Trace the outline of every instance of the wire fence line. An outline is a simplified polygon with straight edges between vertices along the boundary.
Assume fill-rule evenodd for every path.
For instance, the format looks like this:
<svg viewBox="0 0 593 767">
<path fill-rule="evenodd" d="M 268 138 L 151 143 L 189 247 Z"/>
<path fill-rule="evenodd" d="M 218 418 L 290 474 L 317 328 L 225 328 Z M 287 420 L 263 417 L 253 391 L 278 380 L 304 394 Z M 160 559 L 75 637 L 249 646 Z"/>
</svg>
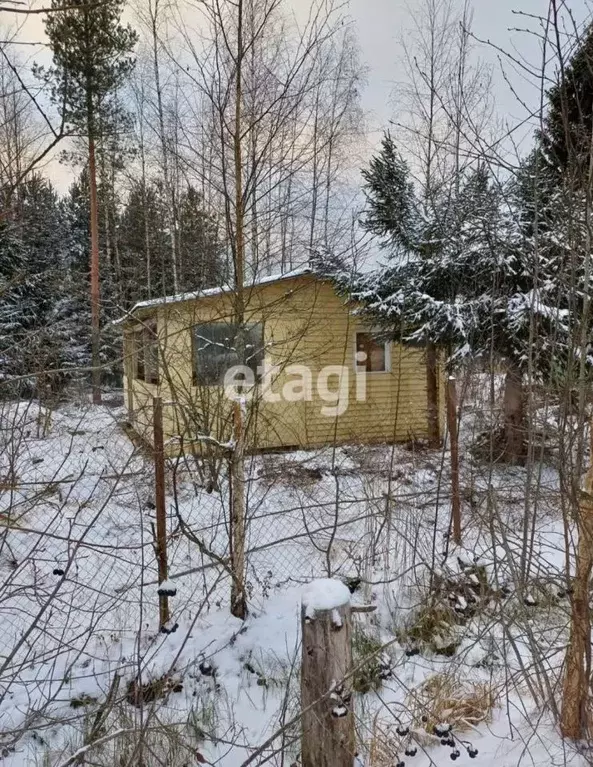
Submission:
<svg viewBox="0 0 593 767">
<path fill-rule="evenodd" d="M 227 465 L 223 460 L 213 482 L 207 458 L 193 453 L 165 458 L 164 477 L 168 578 L 176 593 L 168 599 L 170 640 L 159 633 L 160 611 L 155 455 L 127 429 L 125 412 L 116 400 L 111 407 L 91 408 L 84 402 L 64 403 L 50 412 L 35 402 L 0 402 L 0 432 L 9 448 L 0 461 L 0 619 L 4 631 L 0 657 L 0 746 L 17 740 L 32 722 L 66 721 L 75 715 L 70 707 L 99 685 L 106 700 L 115 675 L 129 681 L 158 677 L 163 671 L 154 659 L 158 643 L 169 642 L 180 654 L 200 617 L 215 627 L 220 616 L 229 614 L 232 582 L 229 539 L 230 492 Z M 534 625 L 523 600 L 527 586 L 517 580 L 515 602 L 503 614 L 498 595 L 504 581 L 514 582 L 509 552 L 520 551 L 525 477 L 508 470 L 465 460 L 461 479 L 466 547 L 448 558 L 447 520 L 451 507 L 448 449 L 430 451 L 412 443 L 406 446 L 329 447 L 324 451 L 254 455 L 246 457 L 246 589 L 251 611 L 260 615 L 276 596 L 317 577 L 338 576 L 360 590 L 357 599 L 375 604 L 405 652 L 414 650 L 414 640 L 393 620 L 413 611 L 422 617 L 423 604 L 430 598 L 438 616 L 454 593 L 457 599 L 451 613 L 473 595 L 470 578 L 484 575 L 470 563 L 483 550 L 471 547 L 491 529 L 495 578 L 483 583 L 484 605 L 481 621 L 455 624 L 457 653 L 454 662 L 462 671 L 504 655 L 503 646 L 517 646 L 516 658 L 507 659 L 509 673 L 519 680 L 534 677 L 540 667 L 555 675 L 561 658 L 554 643 L 566 631 L 563 614 L 541 626 Z M 532 533 L 529 597 L 556 604 L 553 590 L 563 584 L 549 566 L 562 550 L 562 541 L 539 531 L 558 510 L 560 492 L 549 469 L 533 476 L 538 514 Z M 184 656 L 187 670 L 201 660 L 190 653 Z M 471 564 L 456 567 L 458 553 Z"/>
<path fill-rule="evenodd" d="M 6 692 L 19 686 L 31 691 L 37 682 L 34 671 L 52 659 L 68 667 L 89 659 L 96 653 L 96 642 L 113 636 L 133 642 L 141 626 L 144 631 L 159 632 L 159 580 L 155 537 L 155 474 L 152 454 L 129 437 L 120 407 L 94 409 L 72 403 L 49 412 L 37 403 L 8 401 L 0 404 L 0 434 L 10 449 L 3 454 L 0 481 L 0 611 L 5 649 L 0 651 L 0 678 Z M 381 489 L 365 485 L 354 468 L 321 469 L 294 473 L 288 483 L 278 467 L 266 477 L 267 457 L 251 459 L 247 486 L 246 579 L 250 601 L 259 605 L 282 583 L 303 583 L 315 576 L 334 575 L 361 579 L 385 544 L 384 517 L 394 504 Z M 228 479 L 222 470 L 216 491 L 204 487 L 192 467 L 193 455 L 180 467 L 178 457 L 166 459 L 166 539 L 169 577 L 178 590 L 171 603 L 173 625 L 199 610 L 227 609 L 230 597 Z M 403 533 L 402 511 L 427 501 L 403 487 L 398 518 Z"/>
</svg>

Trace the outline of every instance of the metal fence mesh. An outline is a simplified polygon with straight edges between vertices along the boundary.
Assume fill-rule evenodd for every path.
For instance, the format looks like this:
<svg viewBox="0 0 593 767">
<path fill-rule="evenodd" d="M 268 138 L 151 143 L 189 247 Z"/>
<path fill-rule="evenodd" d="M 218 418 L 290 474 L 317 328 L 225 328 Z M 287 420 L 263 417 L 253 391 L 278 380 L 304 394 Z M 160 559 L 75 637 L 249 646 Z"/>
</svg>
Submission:
<svg viewBox="0 0 593 767">
<path fill-rule="evenodd" d="M 49 410 L 35 403 L 5 402 L 0 406 L 0 438 L 3 447 L 0 470 L 0 618 L 4 633 L 0 656 L 0 698 L 11 695 L 26 712 L 42 710 L 47 701 L 72 700 L 71 689 L 84 690 L 86 679 L 103 681 L 106 692 L 115 668 L 133 677 L 137 654 L 159 631 L 158 567 L 155 546 L 155 474 L 153 454 L 128 431 L 122 406 L 116 401 L 101 408 L 71 403 Z M 401 540 L 414 539 L 418 505 L 429 501 L 406 487 L 405 471 L 398 480 L 387 461 L 388 453 L 368 448 L 360 455 L 377 462 L 375 468 L 362 467 L 355 449 L 314 453 L 253 456 L 247 462 L 246 584 L 250 605 L 258 611 L 279 588 L 328 575 L 363 579 L 387 557 L 394 557 Z M 219 609 L 227 611 L 230 605 L 228 472 L 224 462 L 214 482 L 201 460 L 193 456 L 167 458 L 165 475 L 168 568 L 178 593 L 170 601 L 173 623 L 180 623 L 180 635 L 195 618 Z M 22 715 L 15 711 L 14 728 L 22 727 Z M 10 733 L 11 722 L 3 721 L 3 734 Z M 399 494 L 395 505 L 389 493 Z"/>
</svg>

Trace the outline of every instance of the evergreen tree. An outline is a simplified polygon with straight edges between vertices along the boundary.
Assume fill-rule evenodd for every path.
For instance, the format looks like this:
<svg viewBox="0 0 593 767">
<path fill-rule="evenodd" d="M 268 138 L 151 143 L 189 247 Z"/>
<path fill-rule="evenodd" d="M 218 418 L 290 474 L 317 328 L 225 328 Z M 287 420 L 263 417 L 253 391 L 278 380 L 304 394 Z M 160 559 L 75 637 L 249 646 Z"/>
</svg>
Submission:
<svg viewBox="0 0 593 767">
<path fill-rule="evenodd" d="M 549 169 L 557 175 L 569 171 L 572 180 L 582 184 L 588 176 L 593 125 L 593 24 L 590 23 L 569 63 L 560 71 L 558 81 L 548 92 L 549 108 L 539 138 L 544 157 Z"/>
<path fill-rule="evenodd" d="M 27 375 L 36 376 L 38 385 L 43 374 L 44 383 L 54 388 L 59 384 L 58 377 L 48 375 L 46 372 L 59 367 L 59 358 L 52 329 L 52 319 L 59 281 L 58 277 L 65 232 L 64 221 L 60 214 L 60 205 L 55 191 L 49 182 L 34 174 L 17 191 L 14 213 L 3 225 L 0 234 L 0 271 L 2 275 L 2 285 L 0 289 L 0 344 L 5 374 L 22 376 Z"/>
<path fill-rule="evenodd" d="M 390 138 L 386 136 L 380 154 L 366 174 L 368 211 L 364 226 L 381 237 L 390 254 L 387 265 L 367 274 L 354 274 L 327 258 L 317 266 L 334 279 L 340 291 L 362 307 L 361 311 L 384 329 L 385 335 L 408 344 L 437 344 L 450 349 L 452 361 L 457 357 L 495 356 L 506 368 L 504 451 L 510 460 L 521 461 L 524 451 L 524 411 L 523 376 L 530 360 L 536 373 L 545 378 L 566 359 L 573 330 L 568 319 L 571 294 L 563 279 L 566 269 L 566 250 L 557 243 L 556 233 L 567 228 L 557 196 L 550 198 L 547 210 L 541 213 L 548 229 L 533 231 L 528 225 L 529 168 L 525 168 L 519 180 L 501 189 L 482 168 L 467 174 L 461 181 L 459 195 L 453 205 L 449 199 L 429 211 L 423 210 L 414 193 L 405 163 L 398 157 Z"/>
<path fill-rule="evenodd" d="M 30 327 L 35 323 L 36 311 L 34 296 L 35 286 L 27 272 L 27 254 L 23 243 L 18 234 L 18 223 L 3 221 L 0 225 L 0 363 L 3 379 L 25 374 L 24 356 L 22 352 L 22 344 Z"/>
<path fill-rule="evenodd" d="M 404 258 L 419 250 L 421 235 L 419 231 L 421 220 L 420 208 L 415 196 L 407 164 L 400 154 L 390 134 L 386 133 L 382 141 L 380 152 L 371 159 L 369 169 L 362 170 L 362 175 L 365 182 L 364 190 L 367 203 L 363 227 L 377 237 L 391 249 L 393 257 L 395 251 L 401 254 Z"/>
<path fill-rule="evenodd" d="M 88 171 L 85 169 L 71 186 L 65 198 L 61 203 L 61 213 L 65 224 L 66 232 L 60 269 L 60 290 L 54 311 L 54 332 L 59 341 L 61 353 L 61 368 L 72 371 L 68 377 L 78 379 L 82 375 L 76 370 L 89 368 L 91 361 L 91 326 L 90 305 L 88 300 L 89 284 L 88 244 L 89 240 L 89 190 Z"/>
<path fill-rule="evenodd" d="M 116 91 L 134 66 L 132 52 L 138 36 L 131 28 L 120 23 L 125 0 L 105 0 L 98 5 L 92 0 L 81 0 L 74 6 L 67 0 L 52 0 L 51 8 L 57 10 L 47 15 L 44 23 L 53 53 L 54 67 L 46 71 L 38 70 L 52 85 L 53 100 L 63 108 L 66 122 L 78 128 L 88 138 L 88 162 L 90 194 L 91 287 L 93 402 L 100 403 L 100 310 L 99 279 L 99 217 L 97 187 L 96 144 L 100 131 L 104 133 L 110 122 L 115 122 L 119 109 L 116 97 Z"/>
<path fill-rule="evenodd" d="M 61 367 L 71 371 L 69 378 L 82 378 L 81 370 L 88 369 L 92 362 L 92 348 L 90 308 L 88 300 L 89 274 L 87 253 L 88 249 L 90 194 L 88 171 L 85 169 L 71 186 L 67 196 L 62 202 L 62 214 L 67 230 L 64 238 L 59 299 L 56 304 L 54 322 L 54 332 L 59 339 L 62 358 Z M 113 263 L 104 265 L 103 273 L 103 296 L 101 304 L 101 323 L 104 329 L 101 335 L 100 362 L 111 383 L 121 383 L 121 341 L 117 329 L 113 327 L 112 320 L 121 314 L 122 308 L 119 298 L 121 286 Z M 119 217 L 114 224 L 114 232 L 106 232 L 106 225 L 100 227 L 100 241 L 104 243 L 108 235 L 113 239 L 118 237 Z M 102 196 L 103 188 L 99 187 L 99 200 Z"/>
<path fill-rule="evenodd" d="M 156 183 L 137 183 L 132 187 L 121 216 L 119 234 L 122 261 L 124 306 L 129 309 L 136 301 L 165 295 L 173 291 L 170 236 L 167 230 L 166 199 L 162 186 Z"/>
<path fill-rule="evenodd" d="M 415 193 L 407 165 L 400 155 L 391 136 L 385 134 L 379 154 L 371 160 L 370 169 L 363 171 L 367 207 L 362 226 L 380 239 L 383 245 L 389 250 L 390 262 L 393 266 L 390 276 L 397 284 L 399 274 L 404 277 L 408 286 L 419 282 L 411 276 L 416 272 L 438 269 L 439 276 L 432 284 L 433 293 L 420 290 L 420 298 L 429 294 L 435 302 L 431 308 L 425 307 L 432 317 L 419 325 L 422 329 L 417 339 L 426 349 L 428 430 L 430 443 L 436 446 L 439 441 L 439 394 L 436 344 L 443 342 L 443 330 L 434 314 L 446 301 L 450 306 L 455 300 L 454 276 L 451 265 L 450 243 L 459 241 L 458 222 L 455 217 L 456 209 L 451 203 L 449 196 L 440 194 L 433 190 L 430 196 L 419 199 Z M 419 306 L 410 293 L 405 299 L 407 308 L 417 323 Z M 412 310 L 412 301 L 416 307 Z"/>
<path fill-rule="evenodd" d="M 136 301 L 150 297 L 166 295 L 174 292 L 171 238 L 166 212 L 167 198 L 162 183 L 153 182 L 145 185 L 138 183 L 133 186 L 122 213 L 119 232 L 125 297 L 124 305 L 128 308 Z M 220 228 L 216 217 L 205 210 L 201 196 L 190 184 L 180 194 L 178 204 L 179 209 L 177 238 L 178 250 L 178 270 L 182 277 L 179 287 L 182 291 L 190 291 L 221 284 L 225 281 L 224 260 L 224 244 L 220 237 Z"/>
<path fill-rule="evenodd" d="M 216 218 L 205 210 L 202 196 L 189 184 L 181 194 L 179 202 L 179 231 L 178 235 L 180 271 L 183 277 L 183 290 L 193 290 L 222 284 L 225 280 L 224 267 L 224 245 L 220 237 L 221 227 Z"/>
</svg>

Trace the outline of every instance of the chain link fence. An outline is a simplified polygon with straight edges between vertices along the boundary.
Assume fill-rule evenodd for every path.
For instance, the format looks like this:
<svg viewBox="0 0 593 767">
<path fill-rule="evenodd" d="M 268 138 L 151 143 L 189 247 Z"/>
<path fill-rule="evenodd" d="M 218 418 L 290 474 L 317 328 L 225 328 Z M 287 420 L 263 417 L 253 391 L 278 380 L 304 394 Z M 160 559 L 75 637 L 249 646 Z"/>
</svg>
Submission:
<svg viewBox="0 0 593 767">
<path fill-rule="evenodd" d="M 121 401 L 107 396 L 103 408 L 91 407 L 83 400 L 50 409 L 33 402 L 5 401 L 0 405 L 0 620 L 4 631 L 0 654 L 0 705 L 4 743 L 37 713 L 68 700 L 99 680 L 106 694 L 115 669 L 133 679 L 139 655 L 159 633 L 159 572 L 156 541 L 157 513 L 154 453 L 130 430 Z M 403 541 L 416 537 L 419 505 L 435 503 L 407 486 L 405 472 L 394 473 L 386 450 L 367 448 L 251 456 L 247 457 L 246 580 L 250 608 L 261 611 L 269 597 L 285 586 L 302 584 L 315 577 L 336 576 L 370 582 L 370 572 L 388 558 L 395 559 Z M 225 461 L 214 479 L 201 458 L 190 455 L 165 459 L 166 548 L 169 578 L 177 592 L 169 601 L 171 617 L 167 628 L 183 635 L 198 617 L 230 608 L 231 581 L 229 549 L 229 487 Z"/>
<path fill-rule="evenodd" d="M 51 408 L 22 400 L 0 402 L 0 619 L 3 630 L 0 651 L 0 753 L 38 724 L 40 729 L 80 717 L 76 726 L 83 732 L 86 722 L 74 706 L 108 701 L 114 679 L 124 679 L 119 695 L 128 714 L 137 710 L 128 685 L 140 678 L 148 684 L 174 668 L 185 681 L 201 666 L 203 648 L 216 644 L 219 629 L 241 632 L 244 624 L 231 618 L 230 494 L 228 462 L 190 453 L 171 455 L 164 460 L 164 511 L 168 579 L 176 591 L 169 599 L 170 618 L 166 627 L 175 636 L 163 637 L 157 538 L 158 485 L 154 451 L 130 428 L 122 401 L 114 394 L 100 407 L 90 407 L 84 398 Z M 291 589 L 318 577 L 339 576 L 358 589 L 357 601 L 376 604 L 380 612 L 375 628 L 402 616 L 402 610 L 420 608 L 429 590 L 421 580 L 428 573 L 439 573 L 449 543 L 441 531 L 450 511 L 449 453 L 410 446 L 330 446 L 323 450 L 249 455 L 246 459 L 246 585 L 250 611 L 255 615 L 270 614 Z M 515 530 L 505 526 L 494 552 L 502 563 L 508 548 L 519 544 L 525 487 L 521 472 L 488 466 L 482 472 L 468 460 L 461 485 L 467 517 L 472 516 L 477 527 L 496 486 L 496 501 L 508 508 Z M 556 557 L 555 539 L 534 529 L 532 586 L 545 594 L 548 560 Z M 560 493 L 547 473 L 533 478 L 541 524 L 554 515 Z M 520 605 L 511 629 L 526 642 L 534 627 L 523 630 Z M 160 713 L 177 717 L 176 700 L 160 700 Z M 467 652 L 482 639 L 468 633 Z M 470 559 L 473 539 L 464 537 Z M 287 598 L 298 600 L 298 588 Z M 255 655 L 248 663 L 258 669 Z"/>
</svg>

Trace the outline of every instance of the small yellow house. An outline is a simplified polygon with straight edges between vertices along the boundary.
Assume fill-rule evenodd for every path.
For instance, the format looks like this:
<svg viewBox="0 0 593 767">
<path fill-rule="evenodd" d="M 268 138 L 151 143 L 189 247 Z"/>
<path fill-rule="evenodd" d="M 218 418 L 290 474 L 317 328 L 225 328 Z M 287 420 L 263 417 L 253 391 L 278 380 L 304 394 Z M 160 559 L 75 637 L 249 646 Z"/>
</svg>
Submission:
<svg viewBox="0 0 593 767">
<path fill-rule="evenodd" d="M 170 453 L 207 444 L 228 444 L 233 437 L 232 410 L 238 400 L 246 415 L 248 448 L 252 449 L 313 448 L 330 444 L 395 442 L 427 437 L 427 402 L 426 369 L 423 350 L 375 341 L 371 328 L 358 318 L 336 293 L 331 283 L 320 278 L 307 268 L 260 280 L 245 289 L 242 333 L 236 326 L 236 295 L 230 288 L 218 288 L 138 303 L 122 320 L 124 343 L 124 383 L 127 406 L 134 429 L 150 442 L 153 435 L 153 397 L 162 398 L 164 439 Z M 439 396 L 441 416 L 443 396 Z"/>
</svg>

